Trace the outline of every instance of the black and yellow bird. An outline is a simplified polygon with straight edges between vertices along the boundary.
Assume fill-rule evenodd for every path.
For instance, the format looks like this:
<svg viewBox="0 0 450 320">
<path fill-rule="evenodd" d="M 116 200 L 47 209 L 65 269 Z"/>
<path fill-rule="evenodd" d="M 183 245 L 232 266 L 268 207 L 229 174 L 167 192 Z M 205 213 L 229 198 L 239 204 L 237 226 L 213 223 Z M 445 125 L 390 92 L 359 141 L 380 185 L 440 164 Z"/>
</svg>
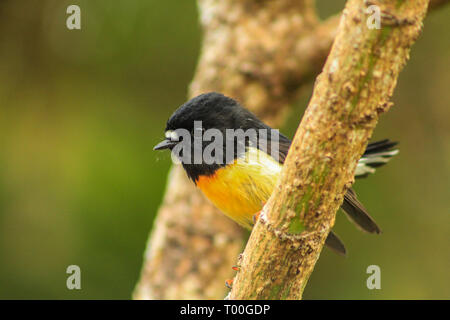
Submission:
<svg viewBox="0 0 450 320">
<path fill-rule="evenodd" d="M 280 133 L 278 137 L 278 153 L 276 158 L 267 151 L 270 144 L 271 134 L 266 134 L 269 140 L 266 144 L 245 142 L 244 152 L 239 152 L 239 148 L 233 147 L 232 151 L 232 161 L 225 161 L 226 151 L 222 152 L 224 161 L 209 162 L 201 161 L 181 161 L 188 176 L 212 203 L 233 220 L 248 229 L 252 227 L 255 214 L 261 211 L 277 183 L 278 178 L 291 143 L 289 139 Z M 211 92 L 193 98 L 178 108 L 172 115 L 167 122 L 164 140 L 153 148 L 156 150 L 167 149 L 173 150 L 182 140 L 176 133 L 180 128 L 190 133 L 192 140 L 196 133 L 195 121 L 201 121 L 201 133 L 209 129 L 217 130 L 226 136 L 227 129 L 241 130 L 255 129 L 257 133 L 261 129 L 271 130 L 271 128 L 234 100 L 219 93 Z M 364 177 L 374 172 L 376 168 L 388 162 L 391 157 L 399 152 L 392 148 L 397 144 L 388 140 L 382 140 L 368 145 L 364 154 L 358 162 L 354 177 Z M 370 216 L 365 208 L 358 200 L 355 193 L 352 189 L 348 189 L 341 207 L 350 219 L 361 229 L 370 233 L 381 233 L 380 228 Z M 330 232 L 326 241 L 326 245 L 337 252 L 345 255 L 346 251 L 344 245 L 334 233 Z M 195 148 L 205 149 L 209 141 L 204 141 L 200 144 L 190 143 L 193 155 Z M 237 161 L 252 154 L 257 161 Z M 226 148 L 225 138 L 220 146 Z"/>
</svg>

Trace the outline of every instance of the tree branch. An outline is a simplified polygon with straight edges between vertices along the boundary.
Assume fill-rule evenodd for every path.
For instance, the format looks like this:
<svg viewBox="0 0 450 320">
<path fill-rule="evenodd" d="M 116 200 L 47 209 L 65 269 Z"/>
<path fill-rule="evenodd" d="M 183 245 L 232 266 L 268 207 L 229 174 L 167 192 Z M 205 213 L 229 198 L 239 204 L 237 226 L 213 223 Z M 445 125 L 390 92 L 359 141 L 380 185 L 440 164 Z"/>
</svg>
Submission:
<svg viewBox="0 0 450 320">
<path fill-rule="evenodd" d="M 336 38 L 322 73 L 316 81 L 314 93 L 296 134 L 282 171 L 279 183 L 262 213 L 252 233 L 242 258 L 240 270 L 237 275 L 230 295 L 230 299 L 299 299 L 323 247 L 325 239 L 334 223 L 335 215 L 343 200 L 343 196 L 352 183 L 355 168 L 375 127 L 380 114 L 388 110 L 391 104 L 389 100 L 395 87 L 399 73 L 409 56 L 410 48 L 419 35 L 428 4 L 428 0 L 417 0 L 405 2 L 393 1 L 372 1 L 348 0 Z M 382 29 L 368 29 L 366 7 L 369 3 L 380 5 L 382 13 Z"/>
<path fill-rule="evenodd" d="M 318 53 L 316 43 L 310 39 L 319 22 L 314 10 L 314 0 L 283 0 L 271 1 L 249 0 L 198 0 L 199 10 L 204 34 L 201 55 L 195 76 L 190 88 L 190 97 L 209 91 L 218 91 L 237 99 L 272 125 L 280 125 L 288 105 L 292 102 L 299 87 L 310 81 L 319 70 L 327 53 L 325 48 Z M 233 276 L 231 268 L 242 249 L 246 232 L 212 206 L 186 177 L 181 167 L 175 166 L 171 170 L 164 200 L 158 214 L 147 246 L 141 278 L 134 292 L 134 299 L 222 299 L 225 294 L 224 280 Z M 322 46 L 331 46 L 332 39 Z M 303 39 L 309 39 L 299 46 Z"/>
<path fill-rule="evenodd" d="M 320 23 L 315 12 L 313 0 L 283 0 L 271 1 L 249 0 L 198 0 L 200 16 L 204 34 L 202 49 L 195 77 L 190 87 L 189 97 L 208 91 L 218 91 L 237 99 L 267 122 L 277 126 L 283 122 L 288 105 L 293 102 L 299 88 L 310 82 L 320 70 L 334 40 L 341 15 L 334 16 Z M 171 169 L 166 194 L 157 215 L 147 247 L 141 278 L 134 293 L 135 299 L 213 299 L 223 297 L 225 291 L 223 280 L 232 276 L 229 266 L 233 264 L 242 247 L 245 234 L 243 230 L 213 207 L 188 180 L 180 167 L 176 166 Z M 449 0 L 431 0 L 430 9 L 439 7 Z"/>
</svg>

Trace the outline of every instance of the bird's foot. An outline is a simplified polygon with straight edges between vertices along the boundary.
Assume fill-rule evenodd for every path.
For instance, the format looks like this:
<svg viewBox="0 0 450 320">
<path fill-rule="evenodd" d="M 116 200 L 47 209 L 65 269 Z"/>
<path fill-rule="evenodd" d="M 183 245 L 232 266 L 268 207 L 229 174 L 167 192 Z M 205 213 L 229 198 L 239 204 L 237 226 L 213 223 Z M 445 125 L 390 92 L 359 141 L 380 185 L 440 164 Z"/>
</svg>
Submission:
<svg viewBox="0 0 450 320">
<path fill-rule="evenodd" d="M 232 287 L 234 279 L 229 279 L 225 281 L 225 286 L 230 289 L 232 289 Z"/>
</svg>

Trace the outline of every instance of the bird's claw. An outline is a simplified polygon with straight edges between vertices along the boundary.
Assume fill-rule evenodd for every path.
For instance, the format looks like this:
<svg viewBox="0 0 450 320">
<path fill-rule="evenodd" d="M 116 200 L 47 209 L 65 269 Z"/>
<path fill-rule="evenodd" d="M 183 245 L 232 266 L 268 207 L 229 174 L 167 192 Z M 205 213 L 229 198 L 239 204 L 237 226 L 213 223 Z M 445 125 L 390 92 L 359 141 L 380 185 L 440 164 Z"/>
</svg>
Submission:
<svg viewBox="0 0 450 320">
<path fill-rule="evenodd" d="M 256 223 L 258 220 L 260 216 L 261 212 L 262 211 L 259 211 L 252 216 L 253 224 L 257 224 Z"/>
</svg>

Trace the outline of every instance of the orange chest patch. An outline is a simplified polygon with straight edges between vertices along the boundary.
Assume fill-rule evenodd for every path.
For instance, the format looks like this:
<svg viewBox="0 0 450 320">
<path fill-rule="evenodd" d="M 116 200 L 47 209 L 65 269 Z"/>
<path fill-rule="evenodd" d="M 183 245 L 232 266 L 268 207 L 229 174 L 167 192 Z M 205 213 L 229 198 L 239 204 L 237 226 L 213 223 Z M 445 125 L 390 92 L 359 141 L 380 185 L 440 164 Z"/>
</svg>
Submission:
<svg viewBox="0 0 450 320">
<path fill-rule="evenodd" d="M 238 223 L 247 228 L 251 228 L 253 215 L 262 209 L 264 203 L 266 203 L 272 192 L 276 184 L 281 169 L 281 165 L 278 164 L 270 166 L 265 166 L 264 163 L 235 163 L 219 169 L 212 176 L 200 176 L 197 182 L 197 185 L 209 200 L 225 214 Z"/>
</svg>

